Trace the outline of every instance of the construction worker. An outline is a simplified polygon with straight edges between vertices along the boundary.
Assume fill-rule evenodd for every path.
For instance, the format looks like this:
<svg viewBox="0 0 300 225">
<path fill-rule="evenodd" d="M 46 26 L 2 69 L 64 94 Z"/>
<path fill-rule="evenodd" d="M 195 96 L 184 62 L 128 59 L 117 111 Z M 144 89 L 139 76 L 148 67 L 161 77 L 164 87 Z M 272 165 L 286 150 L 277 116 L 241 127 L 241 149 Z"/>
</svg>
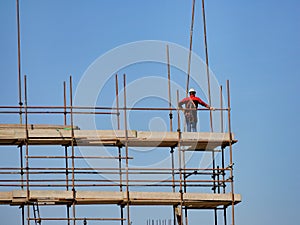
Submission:
<svg viewBox="0 0 300 225">
<path fill-rule="evenodd" d="M 198 97 L 196 97 L 196 92 L 194 88 L 191 88 L 189 91 L 189 97 L 187 97 L 181 100 L 178 104 L 179 108 L 182 108 L 182 105 L 185 105 L 185 109 L 184 112 L 187 128 L 187 132 L 197 132 L 197 109 L 199 104 L 211 110 L 215 110 L 203 101 Z"/>
</svg>

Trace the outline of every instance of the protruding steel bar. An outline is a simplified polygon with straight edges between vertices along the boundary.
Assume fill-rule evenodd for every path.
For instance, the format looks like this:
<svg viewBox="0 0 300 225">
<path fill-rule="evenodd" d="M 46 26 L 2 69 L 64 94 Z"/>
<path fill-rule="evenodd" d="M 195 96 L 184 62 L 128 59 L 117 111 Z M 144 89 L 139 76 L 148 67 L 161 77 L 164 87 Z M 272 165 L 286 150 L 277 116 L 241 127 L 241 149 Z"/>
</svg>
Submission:
<svg viewBox="0 0 300 225">
<path fill-rule="evenodd" d="M 129 151 L 128 144 L 128 136 L 127 119 L 127 110 L 124 110 L 124 120 L 125 138 L 125 142 L 126 160 L 126 184 L 127 202 L 127 219 L 128 225 L 131 225 L 130 216 L 130 203 L 129 198 L 130 200 L 129 193 L 129 175 L 128 170 L 129 166 L 128 155 Z M 128 107 L 127 106 L 126 91 L 126 74 L 124 74 L 123 77 L 123 81 L 124 87 L 123 85 L 124 93 L 124 108 Z"/>
<path fill-rule="evenodd" d="M 168 77 L 168 98 L 170 111 L 169 112 L 170 126 L 170 130 L 172 133 L 173 129 L 172 121 L 173 119 L 172 107 L 171 96 L 171 88 L 170 75 L 171 77 L 170 70 L 170 59 L 169 50 L 169 46 L 167 45 L 166 47 L 167 55 Z"/>
<path fill-rule="evenodd" d="M 208 98 L 209 104 L 211 107 L 212 100 L 211 102 L 211 97 L 210 80 L 209 63 L 208 51 L 207 40 L 206 22 L 205 8 L 205 4 L 204 0 L 202 0 L 202 12 L 203 20 L 204 38 L 205 55 L 206 61 L 206 70 L 208 86 Z M 213 123 L 212 112 L 210 109 L 210 129 L 212 133 L 213 131 Z"/>
<path fill-rule="evenodd" d="M 228 131 L 230 138 L 229 146 L 230 152 L 230 173 L 230 178 L 232 201 L 231 210 L 232 208 L 232 225 L 235 225 L 235 207 L 234 201 L 235 203 L 234 192 L 234 186 L 233 167 L 233 155 L 232 140 L 231 123 L 231 108 L 230 95 L 230 91 L 229 80 L 227 80 L 227 97 L 228 103 L 227 101 L 228 115 Z"/>
<path fill-rule="evenodd" d="M 195 11 L 195 0 L 192 0 L 192 14 L 190 30 L 190 42 L 189 49 L 188 66 L 188 70 L 186 86 L 186 97 L 188 96 L 189 84 L 190 78 L 191 64 L 192 52 L 193 36 L 194 19 Z"/>
<path fill-rule="evenodd" d="M 116 93 L 116 102 L 117 118 L 117 129 L 120 130 L 120 119 L 119 104 L 119 93 L 118 76 L 116 73 L 115 77 Z"/>
<path fill-rule="evenodd" d="M 23 106 L 22 99 L 22 92 L 21 75 L 21 42 L 20 25 L 20 7 L 19 0 L 16 0 L 16 8 L 17 32 L 18 52 L 18 83 L 19 99 L 20 113 L 19 111 L 20 119 L 20 124 L 22 124 L 22 104 Z"/>
<path fill-rule="evenodd" d="M 221 129 L 221 133 L 225 132 L 224 131 L 224 119 L 223 110 L 220 110 L 220 117 Z M 224 105 L 223 107 L 223 87 L 224 86 L 220 85 L 220 109 L 223 109 Z"/>
<path fill-rule="evenodd" d="M 66 127 L 67 123 L 67 104 L 66 106 L 67 102 L 66 98 L 67 100 L 66 93 L 66 83 L 64 80 L 63 84 L 63 88 L 64 100 L 64 124 Z"/>
</svg>

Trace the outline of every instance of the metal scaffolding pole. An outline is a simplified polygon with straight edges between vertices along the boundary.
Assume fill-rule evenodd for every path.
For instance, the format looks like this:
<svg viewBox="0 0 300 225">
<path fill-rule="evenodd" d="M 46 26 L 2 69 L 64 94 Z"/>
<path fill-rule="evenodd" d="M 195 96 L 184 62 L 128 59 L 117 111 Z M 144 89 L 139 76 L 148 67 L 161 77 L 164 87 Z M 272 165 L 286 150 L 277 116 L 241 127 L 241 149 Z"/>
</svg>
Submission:
<svg viewBox="0 0 300 225">
<path fill-rule="evenodd" d="M 171 96 L 171 90 L 170 75 L 171 77 L 170 70 L 170 58 L 169 51 L 169 47 L 168 45 L 166 46 L 167 56 L 168 72 L 168 98 L 170 111 L 169 112 L 170 126 L 169 124 L 171 133 L 173 130 L 172 120 L 173 118 L 172 110 L 171 107 L 172 109 Z"/>
<path fill-rule="evenodd" d="M 205 51 L 206 65 L 206 70 L 208 86 L 208 100 L 210 107 L 212 103 L 211 98 L 210 81 L 209 63 L 208 50 L 207 43 L 207 39 L 206 22 L 205 9 L 205 5 L 204 0 L 202 0 L 202 12 L 203 20 L 204 38 Z M 212 133 L 213 131 L 213 123 L 212 114 L 212 110 L 210 110 L 210 127 Z"/>
<path fill-rule="evenodd" d="M 25 113 L 25 136 L 26 152 L 25 150 L 26 158 L 26 195 L 27 213 L 27 218 L 31 217 L 30 216 L 30 206 L 29 202 L 30 194 L 29 187 L 30 189 L 29 180 L 29 157 L 28 159 L 29 152 L 29 148 L 28 137 L 29 139 L 28 130 L 28 121 L 27 106 L 28 102 L 27 101 L 27 78 L 25 74 L 24 77 L 24 93 L 25 103 L 24 107 Z M 28 219 L 28 225 L 30 225 L 30 221 Z"/>
<path fill-rule="evenodd" d="M 68 146 L 64 146 L 64 150 L 65 164 L 65 169 L 66 185 L 66 189 L 68 192 L 69 188 L 69 173 L 68 166 L 69 168 L 68 161 L 68 157 L 69 159 L 68 152 Z M 63 85 L 63 100 L 64 114 L 63 112 L 64 118 L 64 126 L 68 125 L 67 124 L 67 96 L 66 87 L 66 83 L 64 80 Z M 70 206 L 68 203 L 66 206 L 67 222 L 67 224 L 70 225 Z"/>
<path fill-rule="evenodd" d="M 74 159 L 75 154 L 75 150 L 74 143 L 75 139 L 74 134 L 73 113 L 73 93 L 72 80 L 72 76 L 70 76 L 70 81 L 69 79 L 70 85 L 70 117 L 71 123 L 70 121 L 71 127 L 71 146 L 72 156 L 71 160 L 72 168 L 72 184 L 73 200 L 72 207 L 73 217 L 76 218 L 76 203 L 75 198 L 76 200 L 75 180 L 75 157 Z M 73 220 L 73 225 L 76 225 L 76 220 Z"/>
<path fill-rule="evenodd" d="M 124 110 L 124 119 L 125 137 L 125 141 L 126 159 L 126 184 L 127 202 L 127 221 L 128 225 L 131 225 L 130 216 L 130 204 L 129 187 L 129 175 L 128 171 L 129 167 L 128 154 L 129 149 L 128 146 L 128 136 L 127 119 L 127 111 L 128 110 Z M 124 107 L 125 109 L 127 108 L 126 91 L 126 74 L 123 75 L 124 89 Z"/>
<path fill-rule="evenodd" d="M 64 80 L 63 85 L 63 91 L 64 101 L 63 99 L 64 105 L 64 124 L 66 127 L 67 123 L 67 102 L 66 87 L 66 83 Z"/>
<path fill-rule="evenodd" d="M 177 117 L 178 127 L 177 131 L 178 133 L 178 146 L 177 144 L 178 151 L 178 155 L 179 179 L 179 190 L 181 199 L 180 204 L 180 208 L 176 214 L 180 216 L 177 216 L 178 225 L 183 225 L 183 220 L 182 216 L 183 212 L 183 200 L 182 175 L 182 164 L 181 159 L 182 161 L 181 148 L 181 134 L 180 117 L 180 111 L 178 107 L 177 109 Z M 177 102 L 179 102 L 179 90 L 177 90 Z"/>
<path fill-rule="evenodd" d="M 224 123 L 223 106 L 224 108 L 223 101 L 223 87 L 221 84 L 220 89 L 220 109 L 222 109 L 220 113 L 221 119 L 220 117 L 221 125 L 221 133 L 225 132 L 224 131 Z M 221 149 L 221 167 L 224 168 L 225 168 L 225 158 L 224 153 L 225 147 L 222 146 Z M 227 225 L 227 207 L 225 206 L 223 206 L 223 211 L 224 225 Z M 224 194 L 226 193 L 226 185 L 223 181 L 222 185 L 222 189 Z M 225 180 L 225 170 L 222 170 L 222 180 Z"/>
<path fill-rule="evenodd" d="M 16 0 L 16 8 L 17 32 L 17 36 L 18 48 L 17 46 L 18 54 L 18 83 L 19 99 L 20 113 L 19 111 L 20 119 L 20 124 L 22 124 L 22 104 L 23 106 L 22 99 L 22 92 L 21 75 L 21 43 L 20 26 L 20 7 L 19 0 Z"/>
<path fill-rule="evenodd" d="M 118 76 L 116 73 L 115 77 L 115 81 L 116 95 L 116 101 L 117 119 L 117 129 L 120 130 L 120 120 L 119 103 L 119 87 L 118 80 Z M 119 172 L 120 182 L 119 180 L 120 186 L 120 192 L 124 191 L 123 190 L 122 177 L 122 147 L 120 146 L 118 146 L 118 156 Z M 120 209 L 121 221 L 120 219 L 121 225 L 125 224 L 124 223 L 124 206 L 122 205 L 120 205 Z"/>
<path fill-rule="evenodd" d="M 119 103 L 119 89 L 118 80 L 118 76 L 116 73 L 115 78 L 116 94 L 116 103 L 117 119 L 117 129 L 120 130 L 120 118 Z"/>
<path fill-rule="evenodd" d="M 22 124 L 22 108 L 23 104 L 22 99 L 22 92 L 21 73 L 21 51 L 20 24 L 20 7 L 19 0 L 16 0 L 16 14 L 17 26 L 17 30 L 18 56 L 18 87 L 19 101 L 18 103 L 20 107 L 19 116 L 20 124 Z M 20 152 L 20 160 L 21 168 L 23 168 L 23 146 L 21 145 L 19 146 Z M 20 207 L 22 212 L 22 225 L 25 225 L 25 218 L 24 205 L 23 205 Z M 21 179 L 22 181 L 21 188 L 23 191 L 23 169 L 21 169 Z"/>
<path fill-rule="evenodd" d="M 190 35 L 190 42 L 189 49 L 188 66 L 188 70 L 186 86 L 186 97 L 188 96 L 189 84 L 190 78 L 191 64 L 192 52 L 193 36 L 194 19 L 195 11 L 195 0 L 192 0 L 192 16 L 191 20 Z"/>
<path fill-rule="evenodd" d="M 230 94 L 230 90 L 229 81 L 228 79 L 226 84 L 227 86 L 227 97 L 228 103 L 227 101 L 228 115 L 228 131 L 230 139 L 229 145 L 230 155 L 230 167 L 229 165 L 230 171 L 230 180 L 231 188 L 232 202 L 231 206 L 232 212 L 232 225 L 235 225 L 235 206 L 234 188 L 234 184 L 233 167 L 233 152 L 232 143 L 233 137 L 232 139 L 231 124 L 231 109 Z"/>
</svg>

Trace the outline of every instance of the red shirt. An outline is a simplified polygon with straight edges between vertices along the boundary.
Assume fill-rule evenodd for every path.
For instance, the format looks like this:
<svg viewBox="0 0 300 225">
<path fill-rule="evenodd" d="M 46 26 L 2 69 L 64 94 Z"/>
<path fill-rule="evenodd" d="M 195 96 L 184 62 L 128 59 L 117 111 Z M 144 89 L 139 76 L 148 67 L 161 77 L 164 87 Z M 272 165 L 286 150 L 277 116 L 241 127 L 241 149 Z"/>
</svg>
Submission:
<svg viewBox="0 0 300 225">
<path fill-rule="evenodd" d="M 198 97 L 194 96 L 196 95 L 191 94 L 190 97 L 185 98 L 178 103 L 178 105 L 181 109 L 182 107 L 182 105 L 185 104 L 185 108 L 184 113 L 186 120 L 190 122 L 197 122 L 197 110 L 190 110 L 193 109 L 198 108 L 198 106 L 199 104 L 203 106 L 208 108 L 210 106 L 207 104 Z"/>
<path fill-rule="evenodd" d="M 208 108 L 210 106 L 207 104 L 202 100 L 198 97 L 197 97 L 194 95 L 190 95 L 190 97 L 187 97 L 183 99 L 178 103 L 179 107 L 182 107 L 183 104 L 185 104 L 187 108 L 195 108 L 193 107 L 187 107 L 187 103 L 188 103 L 192 100 L 194 103 L 197 109 L 199 104 L 203 106 Z"/>
</svg>

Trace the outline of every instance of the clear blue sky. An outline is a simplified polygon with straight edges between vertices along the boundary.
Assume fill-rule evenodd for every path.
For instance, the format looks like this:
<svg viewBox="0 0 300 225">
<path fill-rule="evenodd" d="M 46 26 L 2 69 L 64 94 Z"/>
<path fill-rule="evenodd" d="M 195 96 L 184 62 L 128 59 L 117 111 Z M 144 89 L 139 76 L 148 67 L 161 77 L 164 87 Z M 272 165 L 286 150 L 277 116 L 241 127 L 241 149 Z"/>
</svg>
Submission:
<svg viewBox="0 0 300 225">
<path fill-rule="evenodd" d="M 235 191 L 242 194 L 243 202 L 236 207 L 236 224 L 251 225 L 280 224 L 291 225 L 300 223 L 299 214 L 300 187 L 299 162 L 300 155 L 297 142 L 300 123 L 299 89 L 300 77 L 300 2 L 296 0 L 279 1 L 279 0 L 226 1 L 206 0 L 208 43 L 210 66 L 218 80 L 223 85 L 228 78 L 231 83 L 232 109 L 232 128 L 239 142 L 234 148 L 235 174 Z M 62 81 L 67 80 L 69 75 L 73 75 L 75 87 L 90 64 L 101 55 L 120 45 L 136 41 L 149 40 L 170 41 L 188 48 L 191 11 L 191 0 L 151 0 L 112 0 L 108 1 L 94 0 L 20 0 L 22 45 L 22 74 L 28 75 L 30 105 L 62 105 Z M 18 105 L 17 69 L 17 48 L 15 0 L 0 0 L 0 89 L 0 105 Z M 193 50 L 203 58 L 203 41 L 200 8 L 200 1 L 197 0 Z M 2 206 L 0 212 L 1 219 L 7 225 L 18 224 L 19 218 L 12 218 L 12 210 Z M 17 117 L 0 117 L 0 123 L 18 123 Z M 149 75 L 153 73 L 149 65 L 138 70 L 146 70 Z"/>
</svg>

